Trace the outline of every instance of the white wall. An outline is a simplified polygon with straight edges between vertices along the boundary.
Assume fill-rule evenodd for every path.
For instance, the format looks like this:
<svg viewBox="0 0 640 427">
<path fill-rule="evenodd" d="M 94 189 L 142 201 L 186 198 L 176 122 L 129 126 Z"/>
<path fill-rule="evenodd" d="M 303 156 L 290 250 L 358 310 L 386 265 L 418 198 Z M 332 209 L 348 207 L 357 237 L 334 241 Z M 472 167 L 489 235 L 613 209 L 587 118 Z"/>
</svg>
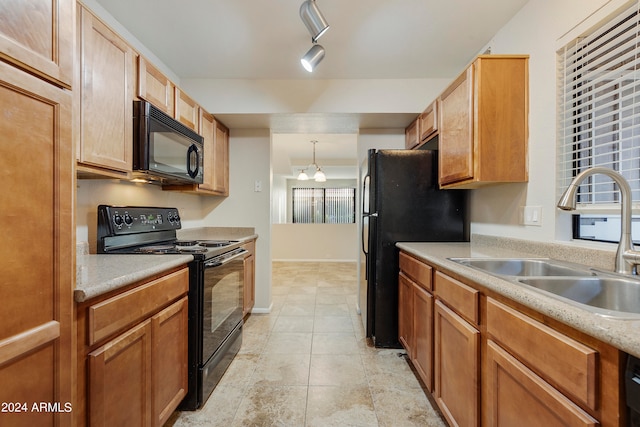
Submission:
<svg viewBox="0 0 640 427">
<path fill-rule="evenodd" d="M 530 55 L 529 71 L 530 81 L 529 148 L 529 182 L 525 184 L 510 184 L 472 191 L 472 233 L 508 236 L 540 241 L 561 240 L 571 240 L 570 214 L 559 211 L 556 207 L 556 52 L 560 45 L 558 40 L 602 6 L 611 9 L 613 2 L 602 0 L 564 0 L 558 1 L 530 0 L 509 23 L 498 32 L 490 43 L 493 53 L 522 53 Z M 521 208 L 525 205 L 542 206 L 542 227 L 520 225 Z M 578 36 L 574 31 L 572 36 Z"/>
<path fill-rule="evenodd" d="M 253 227 L 259 236 L 256 246 L 256 295 L 254 312 L 265 312 L 271 309 L 271 178 L 270 160 L 271 156 L 270 135 L 269 130 L 231 130 L 230 135 L 230 185 L 228 198 L 203 198 L 202 222 L 209 226 L 232 227 Z M 263 191 L 259 192 L 254 191 L 255 181 L 261 181 Z"/>
<path fill-rule="evenodd" d="M 274 261 L 332 261 L 355 262 L 357 257 L 352 245 L 358 240 L 357 225 L 353 224 L 272 224 L 272 257 Z"/>
</svg>

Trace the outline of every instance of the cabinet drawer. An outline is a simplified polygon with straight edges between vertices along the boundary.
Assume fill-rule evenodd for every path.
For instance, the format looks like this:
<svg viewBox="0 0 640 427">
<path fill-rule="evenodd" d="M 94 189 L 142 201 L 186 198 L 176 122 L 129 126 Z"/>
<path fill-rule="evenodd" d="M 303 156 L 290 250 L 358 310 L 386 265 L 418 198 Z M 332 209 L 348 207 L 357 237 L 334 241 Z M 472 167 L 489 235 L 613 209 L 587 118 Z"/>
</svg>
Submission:
<svg viewBox="0 0 640 427">
<path fill-rule="evenodd" d="M 478 326 L 479 320 L 479 291 L 468 286 L 440 272 L 436 272 L 435 279 L 435 289 L 434 293 L 450 307 L 461 316 L 470 322 Z"/>
<path fill-rule="evenodd" d="M 175 299 L 188 292 L 188 268 L 184 269 L 175 272 L 88 307 L 89 326 L 88 335 L 89 345 L 92 345 L 116 332 L 125 328 L 133 323 L 149 316 Z"/>
<path fill-rule="evenodd" d="M 399 255 L 399 262 L 400 270 L 402 271 L 414 281 L 422 287 L 430 291 L 432 290 L 432 268 L 429 266 L 406 254 L 401 252 Z"/>
<path fill-rule="evenodd" d="M 597 392 L 596 388 L 598 352 L 495 300 L 487 298 L 487 332 L 506 349 L 536 373 L 542 376 L 556 387 L 570 394 L 579 402 L 592 409 L 596 409 L 596 400 Z"/>
</svg>

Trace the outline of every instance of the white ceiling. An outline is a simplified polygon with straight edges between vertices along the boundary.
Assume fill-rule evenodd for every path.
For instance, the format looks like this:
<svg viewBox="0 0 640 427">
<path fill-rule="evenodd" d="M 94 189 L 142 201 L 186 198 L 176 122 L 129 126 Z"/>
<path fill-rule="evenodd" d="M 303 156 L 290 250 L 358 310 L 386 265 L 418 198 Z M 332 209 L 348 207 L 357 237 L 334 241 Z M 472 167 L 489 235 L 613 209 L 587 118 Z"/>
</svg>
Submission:
<svg viewBox="0 0 640 427">
<path fill-rule="evenodd" d="M 311 75 L 300 66 L 299 60 L 311 46 L 311 38 L 299 16 L 300 0 L 95 0 L 182 79 L 199 78 L 222 79 L 371 79 L 452 78 L 460 72 L 482 48 L 489 43 L 491 38 L 528 0 L 317 0 L 317 5 L 331 26 L 318 42 L 327 50 L 325 58 Z M 334 146 L 355 157 L 355 141 L 344 135 L 354 133 L 372 123 L 377 127 L 405 127 L 415 114 L 389 114 L 364 114 L 326 115 L 294 114 L 269 115 L 217 114 L 228 127 L 267 127 L 278 134 L 274 138 L 274 157 L 286 157 L 294 172 L 304 150 L 311 156 L 311 139 L 318 139 L 317 154 L 325 163 L 338 162 L 344 154 L 329 154 Z M 308 128 L 310 133 L 322 129 L 327 134 L 301 135 Z M 351 142 L 340 144 L 337 139 Z"/>
<path fill-rule="evenodd" d="M 317 5 L 331 26 L 318 42 L 326 48 L 326 56 L 312 76 L 319 79 L 449 78 L 455 76 L 509 19 L 525 4 L 525 0 L 317 0 Z M 96 0 L 181 78 L 288 79 L 309 79 L 309 75 L 300 65 L 299 60 L 311 46 L 310 36 L 299 16 L 300 0 Z"/>
</svg>

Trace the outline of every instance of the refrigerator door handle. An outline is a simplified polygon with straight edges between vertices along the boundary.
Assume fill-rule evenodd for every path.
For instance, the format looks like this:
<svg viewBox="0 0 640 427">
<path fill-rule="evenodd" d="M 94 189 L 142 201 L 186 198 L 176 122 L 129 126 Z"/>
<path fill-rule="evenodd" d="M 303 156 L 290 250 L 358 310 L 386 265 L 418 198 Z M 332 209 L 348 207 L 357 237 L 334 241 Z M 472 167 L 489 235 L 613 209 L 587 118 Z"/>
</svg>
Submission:
<svg viewBox="0 0 640 427">
<path fill-rule="evenodd" d="M 369 193 L 370 175 L 367 174 L 364 178 L 363 180 L 362 195 L 362 211 L 363 215 L 369 215 Z"/>
<path fill-rule="evenodd" d="M 365 255 L 368 255 L 368 249 L 365 244 L 365 228 L 364 226 L 365 220 L 368 220 L 369 215 L 362 215 L 361 234 L 361 240 L 362 250 Z"/>
</svg>

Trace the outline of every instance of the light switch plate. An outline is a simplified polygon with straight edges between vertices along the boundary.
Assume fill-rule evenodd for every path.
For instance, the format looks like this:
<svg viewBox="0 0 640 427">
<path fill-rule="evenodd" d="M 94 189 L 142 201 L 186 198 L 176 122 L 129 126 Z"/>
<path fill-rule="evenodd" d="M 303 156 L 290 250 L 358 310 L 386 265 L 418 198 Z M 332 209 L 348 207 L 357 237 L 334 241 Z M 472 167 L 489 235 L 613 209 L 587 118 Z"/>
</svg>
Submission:
<svg viewBox="0 0 640 427">
<path fill-rule="evenodd" d="M 542 206 L 523 206 L 523 219 L 522 223 L 525 225 L 542 226 Z"/>
</svg>

